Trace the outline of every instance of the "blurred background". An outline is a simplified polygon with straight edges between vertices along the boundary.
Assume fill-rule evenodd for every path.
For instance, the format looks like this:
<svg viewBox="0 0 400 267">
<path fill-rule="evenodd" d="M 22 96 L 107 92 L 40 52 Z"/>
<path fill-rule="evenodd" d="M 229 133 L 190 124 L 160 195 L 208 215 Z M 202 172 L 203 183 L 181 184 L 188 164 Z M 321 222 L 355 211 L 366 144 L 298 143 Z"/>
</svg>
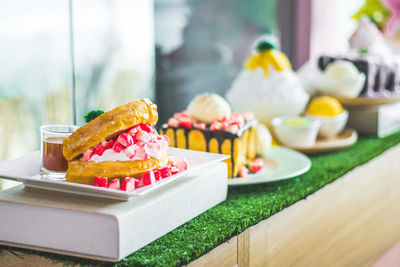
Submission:
<svg viewBox="0 0 400 267">
<path fill-rule="evenodd" d="M 224 94 L 239 71 L 245 58 L 251 50 L 256 38 L 263 34 L 273 34 L 282 43 L 281 47 L 296 69 L 309 58 L 324 53 L 347 50 L 347 40 L 358 24 L 350 17 L 364 4 L 362 0 L 345 1 L 291 0 L 149 0 L 143 1 L 121 0 L 34 0 L 1 0 L 0 6 L 0 138 L 4 141 L 0 154 L 0 161 L 11 159 L 39 148 L 39 125 L 51 123 L 83 124 L 83 115 L 94 108 L 107 110 L 136 98 L 149 97 L 158 104 L 160 112 L 160 123 L 165 122 L 174 112 L 183 110 L 194 95 L 206 91 Z"/>
</svg>

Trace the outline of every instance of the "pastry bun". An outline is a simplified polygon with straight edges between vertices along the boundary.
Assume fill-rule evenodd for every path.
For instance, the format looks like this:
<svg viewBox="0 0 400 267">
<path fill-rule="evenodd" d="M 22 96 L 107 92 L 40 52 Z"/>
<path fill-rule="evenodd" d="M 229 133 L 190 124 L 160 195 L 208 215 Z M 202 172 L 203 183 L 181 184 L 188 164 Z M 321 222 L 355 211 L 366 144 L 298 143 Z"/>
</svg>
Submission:
<svg viewBox="0 0 400 267">
<path fill-rule="evenodd" d="M 138 177 L 150 169 L 158 169 L 164 167 L 168 164 L 168 159 L 167 154 L 158 159 L 154 158 L 150 158 L 144 161 L 140 160 L 134 161 L 106 161 L 95 163 L 97 162 L 91 161 L 86 162 L 79 160 L 68 161 L 68 169 L 66 175 L 66 181 L 71 182 L 85 184 L 93 184 L 94 176 L 110 177 L 115 178 L 120 178 L 122 184 L 125 177 Z"/>
<path fill-rule="evenodd" d="M 148 99 L 142 99 L 125 104 L 105 113 L 76 130 L 76 131 L 63 141 L 63 154 L 67 161 L 75 159 L 90 148 L 96 145 L 102 141 L 118 134 L 140 123 L 152 124 L 152 125 L 156 124 L 158 119 L 157 106 Z M 112 165 L 117 163 L 113 161 L 108 168 L 113 168 Z M 132 163 L 128 161 L 127 165 L 132 164 Z"/>
</svg>

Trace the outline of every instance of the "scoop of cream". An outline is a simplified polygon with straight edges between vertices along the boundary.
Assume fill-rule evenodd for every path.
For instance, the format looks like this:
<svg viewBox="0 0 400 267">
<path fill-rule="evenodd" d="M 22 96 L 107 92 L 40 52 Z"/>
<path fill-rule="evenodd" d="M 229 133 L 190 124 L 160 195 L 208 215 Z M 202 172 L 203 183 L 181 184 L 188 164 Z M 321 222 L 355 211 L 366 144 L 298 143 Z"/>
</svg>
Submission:
<svg viewBox="0 0 400 267">
<path fill-rule="evenodd" d="M 231 110 L 230 105 L 226 102 L 224 98 L 216 94 L 209 93 L 205 93 L 197 96 L 189 103 L 187 110 L 190 116 L 191 116 L 202 122 L 209 123 L 215 120 L 220 120 L 224 117 L 229 118 L 231 114 Z"/>
<path fill-rule="evenodd" d="M 348 61 L 342 60 L 336 60 L 328 65 L 325 70 L 324 75 L 331 78 L 336 78 L 343 79 L 354 80 L 358 79 L 359 73 L 358 69 L 355 66 L 355 65 Z"/>
<path fill-rule="evenodd" d="M 259 123 L 256 127 L 256 137 L 255 141 L 256 145 L 256 154 L 263 157 L 266 157 L 270 149 L 272 142 L 272 138 L 270 133 L 267 127 L 263 124 Z"/>
</svg>

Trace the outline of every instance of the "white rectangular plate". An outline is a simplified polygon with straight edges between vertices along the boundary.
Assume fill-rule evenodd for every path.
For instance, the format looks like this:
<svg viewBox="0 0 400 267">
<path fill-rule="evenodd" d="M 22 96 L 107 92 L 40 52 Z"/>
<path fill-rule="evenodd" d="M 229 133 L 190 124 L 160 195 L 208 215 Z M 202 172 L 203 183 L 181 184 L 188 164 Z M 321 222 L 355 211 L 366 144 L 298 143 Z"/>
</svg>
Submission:
<svg viewBox="0 0 400 267">
<path fill-rule="evenodd" d="M 145 187 L 137 189 L 132 192 L 128 192 L 120 190 L 104 188 L 89 185 L 46 179 L 41 178 L 39 173 L 40 159 L 39 151 L 37 151 L 16 159 L 0 163 L 0 178 L 23 182 L 25 186 L 49 190 L 76 194 L 114 199 L 126 201 L 149 192 L 155 190 L 192 172 L 229 158 L 229 156 L 220 154 L 209 153 L 183 149 L 173 148 L 168 148 L 168 155 L 185 158 L 188 162 L 188 170 L 177 174 Z"/>
</svg>

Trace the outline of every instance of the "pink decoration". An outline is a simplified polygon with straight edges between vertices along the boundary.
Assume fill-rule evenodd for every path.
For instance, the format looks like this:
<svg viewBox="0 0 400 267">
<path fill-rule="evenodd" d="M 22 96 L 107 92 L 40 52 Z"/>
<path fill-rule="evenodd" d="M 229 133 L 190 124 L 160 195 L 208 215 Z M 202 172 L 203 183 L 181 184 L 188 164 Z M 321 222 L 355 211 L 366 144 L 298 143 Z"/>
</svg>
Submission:
<svg viewBox="0 0 400 267">
<path fill-rule="evenodd" d="M 382 0 L 386 7 L 390 10 L 392 14 L 390 18 L 388 20 L 386 24 L 385 31 L 388 35 L 393 36 L 395 33 L 400 27 L 400 0 Z"/>
</svg>

